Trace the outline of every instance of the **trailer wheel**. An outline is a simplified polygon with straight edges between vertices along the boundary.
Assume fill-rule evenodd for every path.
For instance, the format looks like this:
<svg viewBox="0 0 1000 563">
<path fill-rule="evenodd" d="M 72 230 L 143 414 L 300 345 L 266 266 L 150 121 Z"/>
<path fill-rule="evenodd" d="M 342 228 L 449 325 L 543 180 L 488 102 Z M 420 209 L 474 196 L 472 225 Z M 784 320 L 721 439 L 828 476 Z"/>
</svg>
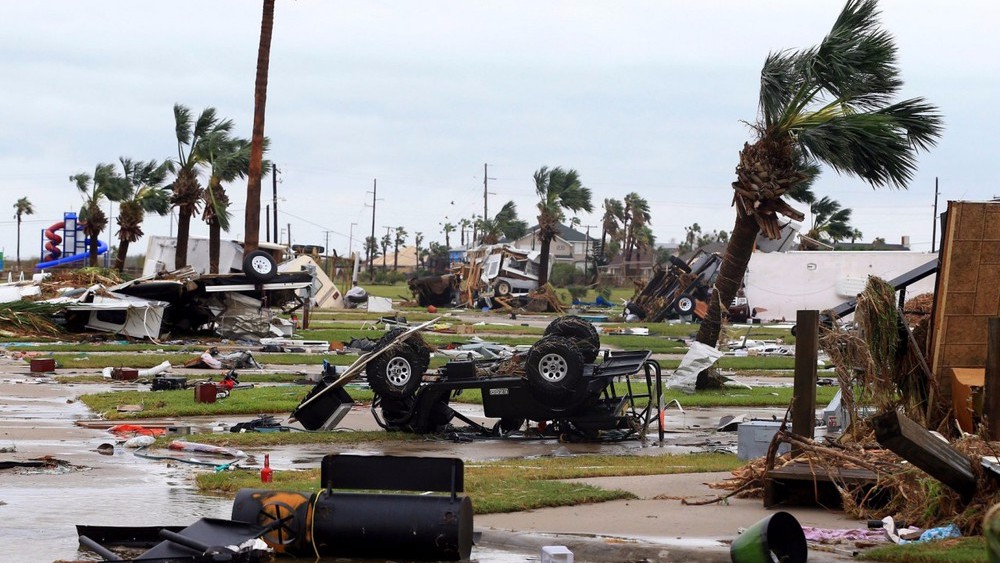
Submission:
<svg viewBox="0 0 1000 563">
<path fill-rule="evenodd" d="M 694 310 L 695 306 L 694 299 L 688 296 L 681 296 L 677 301 L 675 305 L 676 312 L 682 315 L 686 315 L 691 314 Z"/>
<path fill-rule="evenodd" d="M 593 325 L 588 321 L 578 316 L 571 315 L 555 318 L 546 328 L 544 334 L 561 336 L 573 340 L 584 361 L 591 364 L 596 360 L 600 347 L 599 335 Z"/>
<path fill-rule="evenodd" d="M 420 367 L 419 371 L 422 373 L 428 369 L 430 361 L 430 348 L 419 335 L 414 335 L 398 345 L 412 353 L 416 362 Z M 391 345 L 399 335 L 408 330 L 404 328 L 395 328 L 388 331 L 377 341 L 374 350 L 380 350 Z"/>
<path fill-rule="evenodd" d="M 495 286 L 495 290 L 497 295 L 501 296 L 505 296 L 510 295 L 512 290 L 509 282 L 505 281 L 499 281 Z"/>
<path fill-rule="evenodd" d="M 263 283 L 271 281 L 277 274 L 277 265 L 272 255 L 266 251 L 259 250 L 248 253 L 244 258 L 243 263 L 243 272 L 247 277 L 256 282 Z"/>
<path fill-rule="evenodd" d="M 584 361 L 574 341 L 557 335 L 550 335 L 544 337 L 533 345 L 527 355 L 526 366 L 527 382 L 530 389 L 537 395 L 541 402 L 555 406 L 560 406 L 569 402 L 571 395 L 576 389 L 582 377 Z"/>
<path fill-rule="evenodd" d="M 366 367 L 367 380 L 372 390 L 382 396 L 397 399 L 405 399 L 413 396 L 420 383 L 423 373 L 421 365 L 412 352 L 403 346 L 398 346 L 383 353 L 369 363 Z"/>
</svg>

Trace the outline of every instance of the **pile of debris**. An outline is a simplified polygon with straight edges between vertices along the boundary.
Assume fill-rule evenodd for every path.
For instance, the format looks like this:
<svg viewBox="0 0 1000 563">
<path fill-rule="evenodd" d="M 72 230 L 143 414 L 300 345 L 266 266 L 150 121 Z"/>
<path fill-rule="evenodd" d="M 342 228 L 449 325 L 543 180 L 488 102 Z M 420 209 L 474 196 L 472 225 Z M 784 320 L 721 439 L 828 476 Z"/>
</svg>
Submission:
<svg viewBox="0 0 1000 563">
<path fill-rule="evenodd" d="M 699 251 L 687 262 L 675 256 L 671 256 L 665 268 L 658 265 L 651 278 L 643 285 L 637 286 L 635 294 L 625 307 L 626 321 L 660 322 L 674 318 L 685 318 L 691 320 L 702 320 L 707 313 L 710 296 L 722 259 L 717 253 L 710 254 Z M 735 322 L 746 322 L 756 314 L 749 306 L 741 290 L 728 309 L 728 320 Z"/>
</svg>

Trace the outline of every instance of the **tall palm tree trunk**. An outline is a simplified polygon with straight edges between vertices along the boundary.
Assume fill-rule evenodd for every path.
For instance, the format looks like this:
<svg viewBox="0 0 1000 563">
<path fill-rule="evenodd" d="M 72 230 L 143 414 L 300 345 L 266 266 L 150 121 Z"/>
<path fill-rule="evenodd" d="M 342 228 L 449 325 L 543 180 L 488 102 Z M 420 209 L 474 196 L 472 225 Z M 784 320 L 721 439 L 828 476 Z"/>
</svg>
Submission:
<svg viewBox="0 0 1000 563">
<path fill-rule="evenodd" d="M 273 27 L 275 0 L 264 0 L 263 5 L 254 96 L 254 114 L 251 144 L 245 217 L 245 237 L 244 252 L 251 252 L 257 249 L 259 242 L 261 184 L 264 136 L 265 114 L 270 47 Z"/>
<path fill-rule="evenodd" d="M 188 251 L 188 242 L 192 212 L 181 208 L 178 211 L 177 236 L 176 240 L 177 244 L 175 252 L 175 259 L 174 268 L 179 269 L 188 265 L 187 257 Z"/>
<path fill-rule="evenodd" d="M 714 284 L 714 289 L 706 317 L 702 320 L 696 340 L 710 346 L 716 346 L 721 331 L 722 313 L 722 305 L 728 307 L 736 295 L 740 287 L 754 248 L 759 226 L 753 217 L 738 212 L 734 228 L 729 240 L 725 254 Z"/>
<path fill-rule="evenodd" d="M 209 222 L 209 272 L 212 274 L 219 274 L 220 249 L 221 241 L 221 225 L 214 219 Z"/>
<path fill-rule="evenodd" d="M 17 220 L 17 242 L 16 251 L 17 267 L 19 271 L 21 268 L 20 249 L 21 243 L 21 223 L 22 221 L 20 215 L 18 215 Z"/>
<path fill-rule="evenodd" d="M 126 239 L 119 239 L 119 247 L 115 262 L 115 268 L 119 273 L 123 272 L 125 265 L 126 257 L 130 244 L 130 242 Z"/>
<path fill-rule="evenodd" d="M 98 233 L 91 233 L 89 236 L 89 258 L 88 265 L 91 267 L 98 267 Z"/>
<path fill-rule="evenodd" d="M 539 279 L 538 283 L 540 287 L 548 283 L 548 276 L 550 255 L 549 253 L 551 238 L 543 236 L 541 237 L 540 256 L 540 269 L 538 277 Z"/>
</svg>

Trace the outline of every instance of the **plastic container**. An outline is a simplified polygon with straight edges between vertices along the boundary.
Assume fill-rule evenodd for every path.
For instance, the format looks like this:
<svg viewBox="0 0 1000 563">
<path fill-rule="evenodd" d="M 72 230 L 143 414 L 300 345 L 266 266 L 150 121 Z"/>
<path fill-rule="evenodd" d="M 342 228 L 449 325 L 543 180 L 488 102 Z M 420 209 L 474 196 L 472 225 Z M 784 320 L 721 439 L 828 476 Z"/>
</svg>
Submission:
<svg viewBox="0 0 1000 563">
<path fill-rule="evenodd" d="M 807 543 L 801 526 L 793 516 L 786 512 L 777 512 L 756 523 L 734 539 L 730 551 L 732 563 L 772 563 L 777 560 L 786 563 L 806 563 L 808 555 Z"/>
</svg>

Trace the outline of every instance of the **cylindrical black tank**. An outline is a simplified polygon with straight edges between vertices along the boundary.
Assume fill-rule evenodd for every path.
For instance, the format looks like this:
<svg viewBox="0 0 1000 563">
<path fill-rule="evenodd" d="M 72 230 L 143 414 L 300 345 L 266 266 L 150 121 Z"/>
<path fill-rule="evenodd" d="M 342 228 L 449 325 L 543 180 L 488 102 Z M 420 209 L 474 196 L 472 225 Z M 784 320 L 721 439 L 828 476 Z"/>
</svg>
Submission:
<svg viewBox="0 0 1000 563">
<path fill-rule="evenodd" d="M 473 510 L 471 500 L 465 496 L 367 493 L 348 492 L 316 493 L 306 504 L 310 513 L 302 517 L 287 497 L 277 496 L 299 493 L 279 493 L 275 491 L 241 490 L 233 505 L 232 519 L 268 525 L 276 514 L 294 515 L 289 521 L 280 546 L 272 545 L 276 550 L 295 555 L 312 555 L 315 549 L 322 556 L 433 561 L 470 559 L 473 527 Z M 276 536 L 269 533 L 263 537 L 270 545 Z"/>
</svg>

